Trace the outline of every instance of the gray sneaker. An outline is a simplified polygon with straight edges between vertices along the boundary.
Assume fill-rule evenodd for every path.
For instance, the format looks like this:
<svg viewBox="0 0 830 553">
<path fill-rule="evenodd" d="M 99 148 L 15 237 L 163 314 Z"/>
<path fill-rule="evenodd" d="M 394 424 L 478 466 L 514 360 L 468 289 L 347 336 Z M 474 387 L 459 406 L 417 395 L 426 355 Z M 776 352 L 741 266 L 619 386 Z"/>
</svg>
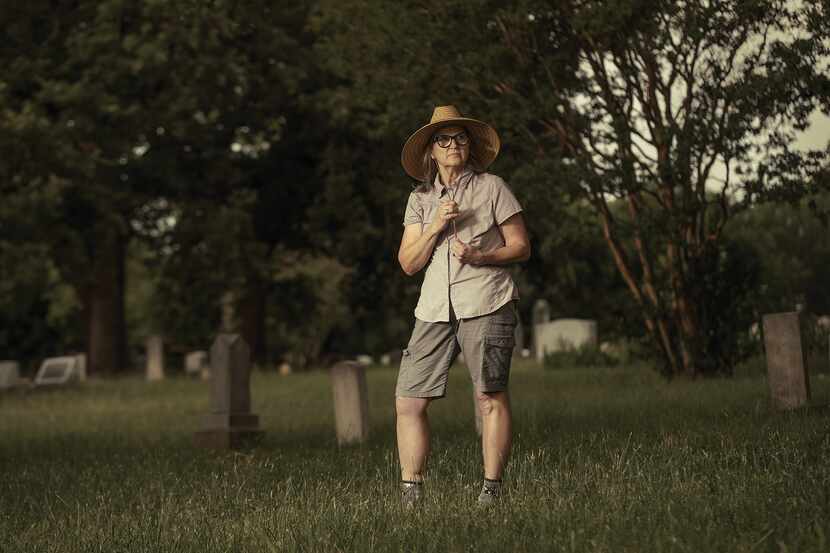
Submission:
<svg viewBox="0 0 830 553">
<path fill-rule="evenodd" d="M 484 484 L 477 500 L 478 504 L 484 506 L 496 505 L 500 500 L 500 486 L 489 486 Z"/>
<path fill-rule="evenodd" d="M 401 490 L 401 499 L 402 505 L 406 508 L 412 508 L 422 501 L 423 493 L 423 482 L 407 481 L 402 481 L 400 486 Z"/>
</svg>

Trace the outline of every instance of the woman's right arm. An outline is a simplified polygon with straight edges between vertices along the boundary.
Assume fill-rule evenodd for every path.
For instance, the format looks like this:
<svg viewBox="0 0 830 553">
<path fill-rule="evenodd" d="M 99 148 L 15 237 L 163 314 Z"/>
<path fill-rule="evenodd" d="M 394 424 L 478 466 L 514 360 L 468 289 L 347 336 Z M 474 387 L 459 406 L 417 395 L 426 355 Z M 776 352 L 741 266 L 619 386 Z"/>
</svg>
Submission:
<svg viewBox="0 0 830 553">
<path fill-rule="evenodd" d="M 411 276 L 421 270 L 428 262 L 431 256 L 438 238 L 450 221 L 458 216 L 458 206 L 454 201 L 442 202 L 441 208 L 449 208 L 445 211 L 440 208 L 431 224 L 422 229 L 422 223 L 409 224 L 405 226 L 398 254 L 399 263 L 406 274 Z"/>
</svg>

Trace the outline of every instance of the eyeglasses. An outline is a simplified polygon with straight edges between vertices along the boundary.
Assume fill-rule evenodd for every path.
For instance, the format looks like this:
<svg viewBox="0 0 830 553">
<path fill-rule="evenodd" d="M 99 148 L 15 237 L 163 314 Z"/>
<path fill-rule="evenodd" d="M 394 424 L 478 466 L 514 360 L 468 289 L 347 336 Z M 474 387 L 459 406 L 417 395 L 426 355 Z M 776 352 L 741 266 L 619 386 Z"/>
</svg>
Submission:
<svg viewBox="0 0 830 553">
<path fill-rule="evenodd" d="M 433 138 L 433 142 L 438 144 L 441 148 L 449 148 L 453 140 L 459 146 L 464 146 L 468 144 L 470 140 L 469 135 L 465 132 L 461 132 L 454 135 L 439 134 Z"/>
</svg>

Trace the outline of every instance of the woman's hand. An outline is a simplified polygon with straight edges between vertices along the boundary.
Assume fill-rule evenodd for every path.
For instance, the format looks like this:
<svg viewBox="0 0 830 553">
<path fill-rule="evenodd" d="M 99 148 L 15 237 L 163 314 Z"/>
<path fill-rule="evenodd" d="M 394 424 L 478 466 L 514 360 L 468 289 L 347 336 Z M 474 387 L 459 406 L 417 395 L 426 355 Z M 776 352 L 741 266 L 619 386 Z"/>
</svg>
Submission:
<svg viewBox="0 0 830 553">
<path fill-rule="evenodd" d="M 436 215 L 433 219 L 431 225 L 433 233 L 437 234 L 444 230 L 451 221 L 459 216 L 459 206 L 455 201 L 449 200 L 442 200 L 438 208 Z"/>
<path fill-rule="evenodd" d="M 480 249 L 465 243 L 457 239 L 453 239 L 450 244 L 452 253 L 462 263 L 474 265 L 479 265 L 483 263 L 483 255 Z"/>
</svg>

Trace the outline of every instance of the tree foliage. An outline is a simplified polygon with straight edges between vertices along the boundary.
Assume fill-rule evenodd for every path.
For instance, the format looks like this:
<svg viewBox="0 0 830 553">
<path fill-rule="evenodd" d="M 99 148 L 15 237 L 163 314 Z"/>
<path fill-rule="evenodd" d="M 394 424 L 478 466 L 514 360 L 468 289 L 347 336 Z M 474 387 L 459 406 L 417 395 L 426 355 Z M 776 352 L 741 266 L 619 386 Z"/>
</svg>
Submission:
<svg viewBox="0 0 830 553">
<path fill-rule="evenodd" d="M 827 45 L 823 32 L 829 15 L 820 4 L 760 0 L 631 2 L 560 2 L 526 1 L 499 8 L 486 2 L 407 2 L 394 13 L 360 26 L 366 35 L 352 47 L 350 30 L 331 25 L 330 51 L 347 67 L 355 89 L 376 101 L 381 121 L 398 121 L 402 101 L 421 93 L 435 101 L 448 89 L 463 105 L 486 106 L 518 151 L 505 152 L 522 164 L 541 165 L 549 177 L 541 181 L 551 197 L 584 199 L 591 206 L 619 274 L 624 280 L 668 374 L 729 371 L 733 360 L 714 351 L 708 336 L 723 332 L 728 316 L 713 316 L 712 309 L 728 312 L 729 306 L 709 304 L 706 278 L 728 269 L 718 261 L 724 251 L 723 230 L 733 215 L 759 202 L 794 200 L 815 192 L 827 162 L 827 150 L 800 152 L 793 146 L 796 133 L 806 128 L 812 111 L 828 108 Z M 432 89 L 420 78 L 425 67 L 447 77 Z M 405 80 L 407 91 L 387 93 L 381 84 Z M 370 61 L 371 65 L 354 64 L 354 55 Z M 626 210 L 612 210 L 612 201 L 620 202 Z M 442 59 L 431 58 L 437 47 Z"/>
</svg>

